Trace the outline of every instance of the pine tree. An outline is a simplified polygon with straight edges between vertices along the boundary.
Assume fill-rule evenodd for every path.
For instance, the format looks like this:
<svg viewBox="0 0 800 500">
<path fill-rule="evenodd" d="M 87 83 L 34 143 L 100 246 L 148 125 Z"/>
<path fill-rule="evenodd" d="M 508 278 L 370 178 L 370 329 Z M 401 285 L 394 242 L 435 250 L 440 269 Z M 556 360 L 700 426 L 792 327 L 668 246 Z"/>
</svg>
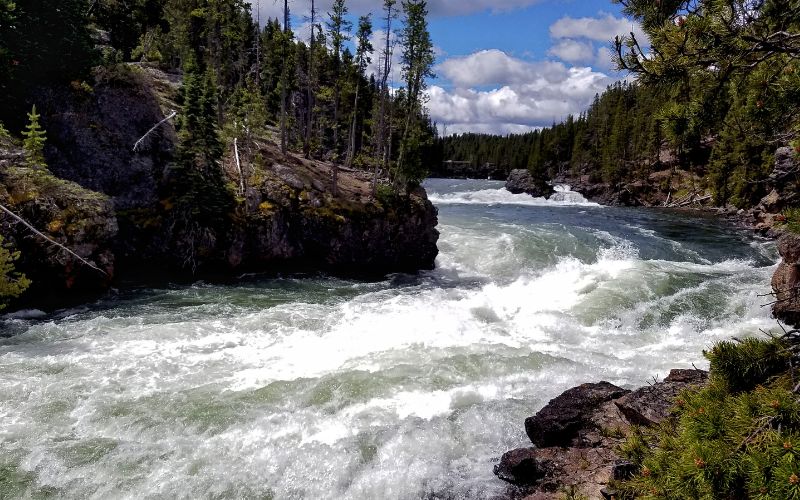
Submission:
<svg viewBox="0 0 800 500">
<path fill-rule="evenodd" d="M 23 142 L 23 147 L 25 151 L 28 166 L 35 168 L 46 168 L 46 164 L 44 156 L 44 147 L 46 140 L 46 134 L 39 124 L 40 115 L 37 112 L 34 104 L 31 111 L 28 115 L 28 123 L 25 131 L 21 132 L 25 138 Z"/>
<path fill-rule="evenodd" d="M 177 164 L 173 170 L 170 186 L 172 202 L 174 206 L 175 234 L 176 244 L 186 267 L 196 271 L 197 254 L 209 250 L 216 240 L 216 232 L 224 229 L 234 206 L 234 197 L 220 165 L 223 149 L 219 134 L 217 118 L 217 97 L 215 78 L 209 71 L 200 75 L 195 64 L 189 63 L 182 90 L 183 112 L 178 131 L 179 139 L 177 155 Z"/>
<path fill-rule="evenodd" d="M 361 86 L 361 80 L 367 67 L 371 62 L 370 54 L 374 50 L 370 40 L 372 33 L 372 23 L 369 15 L 365 16 L 361 16 L 359 20 L 359 25 L 356 37 L 357 42 L 356 49 L 355 95 L 352 113 L 352 121 L 350 131 L 346 164 L 348 168 L 352 167 L 356 144 L 356 133 L 358 121 L 359 107 L 359 101 Z"/>
<path fill-rule="evenodd" d="M 7 84 L 10 77 L 11 59 L 11 49 L 9 45 L 12 35 L 16 6 L 14 2 L 10 0 L 0 0 L 0 89 Z"/>
<path fill-rule="evenodd" d="M 424 130 L 420 118 L 424 112 L 422 102 L 427 78 L 434 76 L 432 69 L 434 61 L 433 45 L 427 25 L 427 0 L 408 0 L 403 3 L 405 15 L 405 26 L 401 37 L 403 70 L 406 85 L 405 94 L 405 111 L 403 131 L 398 162 L 397 180 L 408 187 L 421 181 L 428 174 L 420 153 L 427 144 Z"/>
<path fill-rule="evenodd" d="M 635 428 L 620 451 L 638 469 L 633 478 L 615 485 L 620 491 L 620 498 L 647 498 L 658 499 L 691 498 L 786 499 L 800 497 L 800 404 L 795 393 L 794 368 L 798 360 L 795 354 L 799 340 L 795 330 L 782 338 L 762 339 L 751 338 L 740 342 L 722 342 L 705 354 L 710 362 L 710 382 L 707 386 L 687 389 L 674 400 L 673 415 L 663 425 L 651 428 Z"/>
<path fill-rule="evenodd" d="M 315 85 L 316 83 L 315 79 L 316 73 L 315 60 L 316 40 L 315 33 L 317 29 L 316 8 L 315 0 L 311 0 L 310 23 L 310 31 L 308 56 L 307 79 L 307 104 L 305 130 L 303 141 L 303 149 L 305 158 L 310 158 L 311 146 L 311 140 L 314 118 Z"/>
<path fill-rule="evenodd" d="M 290 79 L 289 64 L 284 64 L 282 70 L 280 81 L 280 97 L 281 114 L 280 118 L 281 140 L 281 148 L 282 154 L 286 155 L 288 146 L 287 98 Z M 281 39 L 281 55 L 284 61 L 289 57 L 290 50 L 289 48 L 292 38 L 290 27 L 290 17 L 288 4 L 288 0 L 284 0 L 284 12 L 283 35 Z"/>
<path fill-rule="evenodd" d="M 333 52 L 333 67 L 332 76 L 334 92 L 333 101 L 333 152 L 332 189 L 333 195 L 337 196 L 338 186 L 338 169 L 340 149 L 340 107 L 342 82 L 341 78 L 342 52 L 344 43 L 350 40 L 349 31 L 352 27 L 352 23 L 346 18 L 348 11 L 345 0 L 334 0 L 332 11 L 328 14 L 329 18 L 327 25 L 330 35 Z"/>
<path fill-rule="evenodd" d="M 382 52 L 382 64 L 379 73 L 380 80 L 379 87 L 379 103 L 376 108 L 377 116 L 377 129 L 375 133 L 375 164 L 372 185 L 372 197 L 375 198 L 378 179 L 381 168 L 388 173 L 391 159 L 390 151 L 391 147 L 390 119 L 391 109 L 388 81 L 391 71 L 393 51 L 392 45 L 393 35 L 393 22 L 397 16 L 395 8 L 396 0 L 384 0 L 383 5 L 385 25 L 385 45 Z"/>
<path fill-rule="evenodd" d="M 47 0 L 0 2 L 0 103 L 0 119 L 10 124 L 16 123 L 24 111 L 21 107 L 33 87 L 52 82 L 62 83 L 87 78 L 91 68 L 99 59 L 90 35 L 89 2 L 85 0 Z M 8 21 L 9 13 L 14 16 Z"/>
<path fill-rule="evenodd" d="M 11 252 L 4 243 L 3 237 L 0 235 L 0 310 L 3 310 L 7 305 L 9 300 L 18 297 L 30 286 L 31 282 L 24 275 L 15 271 L 14 263 L 20 256 L 19 252 Z"/>
</svg>

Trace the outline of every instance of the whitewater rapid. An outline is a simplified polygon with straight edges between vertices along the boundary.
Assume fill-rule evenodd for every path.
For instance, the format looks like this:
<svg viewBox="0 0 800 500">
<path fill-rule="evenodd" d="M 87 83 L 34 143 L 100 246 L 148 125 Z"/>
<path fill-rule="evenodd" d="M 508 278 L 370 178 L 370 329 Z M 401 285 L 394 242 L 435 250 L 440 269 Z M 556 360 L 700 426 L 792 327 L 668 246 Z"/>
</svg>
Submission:
<svg viewBox="0 0 800 500">
<path fill-rule="evenodd" d="M 561 391 L 582 382 L 604 380 L 632 388 L 675 367 L 705 366 L 701 351 L 716 341 L 755 334 L 775 327 L 762 298 L 777 259 L 773 245 L 720 226 L 718 222 L 660 212 L 600 207 L 570 195 L 560 202 L 509 194 L 493 181 L 436 181 L 426 183 L 431 199 L 440 209 L 440 253 L 435 271 L 416 276 L 396 275 L 374 284 L 316 276 L 248 280 L 231 287 L 205 284 L 124 293 L 120 298 L 41 319 L 6 318 L 1 327 L 10 337 L 0 340 L 0 480 L 10 498 L 51 495 L 73 498 L 206 498 L 345 499 L 488 498 L 505 487 L 492 474 L 492 464 L 505 450 L 526 445 L 523 421 Z"/>
</svg>

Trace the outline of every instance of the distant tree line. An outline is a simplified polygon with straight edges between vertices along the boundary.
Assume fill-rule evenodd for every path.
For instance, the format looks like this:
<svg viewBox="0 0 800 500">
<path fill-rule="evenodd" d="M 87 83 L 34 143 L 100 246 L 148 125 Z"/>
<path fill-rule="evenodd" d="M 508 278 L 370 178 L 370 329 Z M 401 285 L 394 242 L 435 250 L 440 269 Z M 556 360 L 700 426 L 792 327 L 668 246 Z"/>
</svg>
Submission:
<svg viewBox="0 0 800 500">
<path fill-rule="evenodd" d="M 661 160 L 668 160 L 670 168 L 682 168 L 700 176 L 718 205 L 754 206 L 765 194 L 766 179 L 772 171 L 774 151 L 780 146 L 798 145 L 800 98 L 800 2 L 780 0 L 675 0 L 654 2 L 645 0 L 616 0 L 627 14 L 641 23 L 651 42 L 647 47 L 632 34 L 615 40 L 618 68 L 631 74 L 633 83 L 617 83 L 595 98 L 588 111 L 539 131 L 502 137 L 476 134 L 464 134 L 441 138 L 439 144 L 443 160 L 468 161 L 477 167 L 489 162 L 505 169 L 528 168 L 537 175 L 550 178 L 562 173 L 589 175 L 594 180 L 616 184 L 645 179 L 652 172 L 666 167 Z"/>
<path fill-rule="evenodd" d="M 475 168 L 488 163 L 507 171 L 527 168 L 541 177 L 553 178 L 560 175 L 586 173 L 598 180 L 613 182 L 647 175 L 653 169 L 658 169 L 660 136 L 659 123 L 655 115 L 659 105 L 657 94 L 638 85 L 622 82 L 611 86 L 601 95 L 597 95 L 587 111 L 577 116 L 570 116 L 564 121 L 533 132 L 503 136 L 483 134 L 459 134 L 441 138 L 439 143 L 444 160 L 470 161 Z"/>
</svg>

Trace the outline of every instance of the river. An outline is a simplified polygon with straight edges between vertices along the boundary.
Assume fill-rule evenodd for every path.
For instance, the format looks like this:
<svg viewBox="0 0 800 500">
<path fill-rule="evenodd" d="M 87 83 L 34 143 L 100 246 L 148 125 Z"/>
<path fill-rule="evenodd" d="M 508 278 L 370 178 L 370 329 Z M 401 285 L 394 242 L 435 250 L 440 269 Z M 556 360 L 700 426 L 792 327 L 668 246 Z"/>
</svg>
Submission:
<svg viewBox="0 0 800 500">
<path fill-rule="evenodd" d="M 606 380 L 629 388 L 677 367 L 707 366 L 701 351 L 719 340 L 750 335 L 775 327 L 763 297 L 778 258 L 774 245 L 728 228 L 716 220 L 665 211 L 600 207 L 568 192 L 557 203 L 507 193 L 498 182 L 431 180 L 425 184 L 440 213 L 440 254 L 435 271 L 367 283 L 313 275 L 272 279 L 249 277 L 231 286 L 205 284 L 123 292 L 119 297 L 36 320 L 5 316 L 0 339 L 0 497 L 350 499 L 487 498 L 505 488 L 492 474 L 493 462 L 506 450 L 526 445 L 523 420 L 567 388 L 588 381 Z"/>
</svg>

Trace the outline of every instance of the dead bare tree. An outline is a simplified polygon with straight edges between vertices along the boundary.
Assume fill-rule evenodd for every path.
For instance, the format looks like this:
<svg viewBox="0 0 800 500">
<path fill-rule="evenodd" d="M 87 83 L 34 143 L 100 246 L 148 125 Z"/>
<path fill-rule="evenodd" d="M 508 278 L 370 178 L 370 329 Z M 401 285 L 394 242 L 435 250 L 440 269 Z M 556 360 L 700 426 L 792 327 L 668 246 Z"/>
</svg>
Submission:
<svg viewBox="0 0 800 500">
<path fill-rule="evenodd" d="M 170 115 L 165 118 L 159 122 L 155 125 L 136 142 L 133 148 L 133 152 L 137 152 L 139 148 L 143 142 L 148 136 L 154 132 L 162 125 L 171 119 L 177 116 L 177 112 L 172 109 Z"/>
<path fill-rule="evenodd" d="M 109 276 L 106 272 L 65 246 L 49 237 L 38 230 L 32 225 L 0 203 L 0 209 L 15 220 L 18 223 L 23 225 L 37 236 L 45 240 L 49 243 L 59 248 L 78 260 L 85 265 L 93 269 L 106 276 Z"/>
<path fill-rule="evenodd" d="M 283 68 L 281 79 L 281 118 L 280 122 L 281 132 L 281 151 L 283 155 L 287 154 L 287 97 L 288 75 L 289 69 L 286 61 L 287 57 L 286 50 L 289 44 L 289 13 L 288 0 L 284 0 L 284 39 L 282 44 L 284 57 Z"/>
</svg>

